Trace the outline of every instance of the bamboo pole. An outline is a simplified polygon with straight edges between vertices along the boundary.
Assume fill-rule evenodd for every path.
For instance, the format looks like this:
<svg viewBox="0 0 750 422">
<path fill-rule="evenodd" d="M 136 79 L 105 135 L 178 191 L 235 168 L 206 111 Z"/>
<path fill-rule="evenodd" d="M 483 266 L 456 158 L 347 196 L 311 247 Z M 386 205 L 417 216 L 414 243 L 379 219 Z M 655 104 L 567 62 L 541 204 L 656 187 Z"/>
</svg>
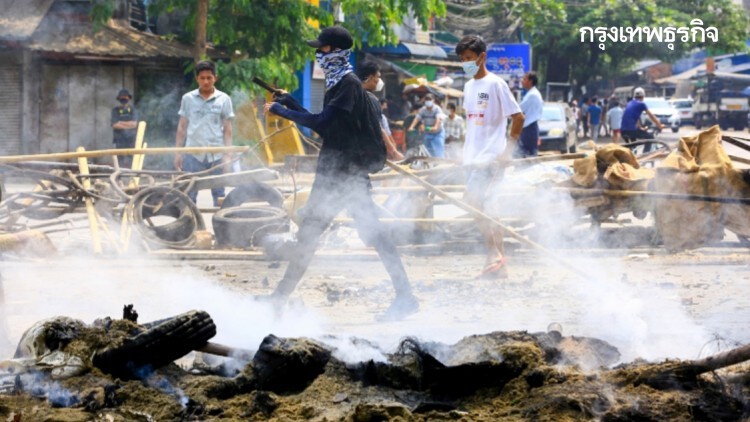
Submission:
<svg viewBox="0 0 750 422">
<path fill-rule="evenodd" d="M 374 194 L 400 193 L 419 192 L 428 192 L 428 190 L 422 186 L 379 186 L 377 187 L 373 187 L 371 191 Z M 466 189 L 465 185 L 441 185 L 435 187 L 446 192 L 462 192 Z"/>
<path fill-rule="evenodd" d="M 38 154 L 6 156 L 0 156 L 0 163 L 17 163 L 17 162 L 46 160 L 53 161 L 61 161 L 71 159 L 105 157 L 115 155 L 135 155 L 139 154 L 160 155 L 165 155 L 177 153 L 189 153 L 193 154 L 210 153 L 242 153 L 250 150 L 251 146 L 222 146 L 220 147 L 174 147 L 152 148 L 147 151 L 135 148 L 123 149 L 111 149 L 88 151 L 81 151 L 61 153 Z"/>
<path fill-rule="evenodd" d="M 498 220 L 462 201 L 435 187 L 414 174 L 409 170 L 401 167 L 387 160 L 386 164 L 391 168 L 405 176 L 413 180 L 438 196 L 458 207 L 466 211 L 475 217 L 489 222 L 501 230 L 506 234 L 520 242 L 544 253 L 546 257 L 552 259 L 578 275 L 589 278 L 590 276 L 580 269 L 574 266 L 551 251 L 543 246 L 524 237 L 515 231 L 503 224 Z"/>
<path fill-rule="evenodd" d="M 133 156 L 132 170 L 137 171 L 142 170 L 147 144 L 143 142 L 145 133 L 146 122 L 139 122 L 138 131 L 136 137 L 136 149 L 141 150 L 141 154 L 137 154 Z M 128 222 L 127 207 L 126 205 L 122 218 L 121 224 L 120 237 L 122 244 L 122 253 L 128 252 L 130 240 L 132 233 L 132 228 Z M 139 177 L 133 177 L 129 185 L 130 188 L 138 188 L 139 182 Z"/>
<path fill-rule="evenodd" d="M 567 160 L 582 158 L 586 157 L 587 153 L 566 153 L 568 154 L 544 155 L 546 156 L 531 157 L 511 160 L 507 166 L 515 166 L 535 164 L 543 162 Z M 411 174 L 421 177 L 431 175 L 452 171 L 464 171 L 498 165 L 500 164 L 494 161 L 486 163 L 466 165 L 445 166 L 422 170 L 414 171 L 410 171 Z M 396 173 L 376 174 L 370 176 L 371 181 L 378 181 L 396 178 L 405 176 L 397 172 Z"/>
<path fill-rule="evenodd" d="M 731 160 L 735 162 L 746 164 L 750 164 L 750 159 L 739 157 L 732 155 L 728 155 Z"/>
<path fill-rule="evenodd" d="M 84 200 L 85 202 L 92 239 L 93 249 L 95 254 L 100 255 L 103 253 L 96 214 L 94 207 L 92 197 L 86 196 Z M 88 191 L 91 187 L 91 183 L 89 177 L 84 177 L 89 175 L 88 163 L 86 158 L 83 156 L 78 157 L 78 162 L 82 179 L 83 187 Z M 85 148 L 81 146 L 77 148 L 76 152 L 81 153 L 85 152 Z"/>
<path fill-rule="evenodd" d="M 700 195 L 659 192 L 618 190 L 573 188 L 552 188 L 556 190 L 568 192 L 575 198 L 604 195 L 611 197 L 630 198 L 635 198 L 639 197 L 667 200 L 697 201 L 723 203 L 750 205 L 750 198 L 720 197 Z"/>
<path fill-rule="evenodd" d="M 746 151 L 750 151 L 750 145 L 747 144 L 739 140 L 746 140 L 743 138 L 732 137 L 725 135 L 721 137 L 722 141 L 723 141 L 738 147 Z"/>
</svg>

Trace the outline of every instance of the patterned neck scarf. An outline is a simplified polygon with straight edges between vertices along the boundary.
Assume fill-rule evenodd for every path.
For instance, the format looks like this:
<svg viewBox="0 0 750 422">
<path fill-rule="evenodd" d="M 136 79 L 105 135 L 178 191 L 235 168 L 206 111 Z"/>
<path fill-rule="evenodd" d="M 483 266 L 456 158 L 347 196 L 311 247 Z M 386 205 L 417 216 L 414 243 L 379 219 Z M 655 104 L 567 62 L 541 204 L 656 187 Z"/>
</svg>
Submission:
<svg viewBox="0 0 750 422">
<path fill-rule="evenodd" d="M 334 86 L 347 74 L 353 72 L 353 68 L 349 61 L 349 57 L 351 52 L 350 48 L 345 50 L 335 51 L 328 53 L 316 52 L 316 59 L 318 63 L 325 75 L 326 83 L 326 89 L 330 89 Z"/>
</svg>

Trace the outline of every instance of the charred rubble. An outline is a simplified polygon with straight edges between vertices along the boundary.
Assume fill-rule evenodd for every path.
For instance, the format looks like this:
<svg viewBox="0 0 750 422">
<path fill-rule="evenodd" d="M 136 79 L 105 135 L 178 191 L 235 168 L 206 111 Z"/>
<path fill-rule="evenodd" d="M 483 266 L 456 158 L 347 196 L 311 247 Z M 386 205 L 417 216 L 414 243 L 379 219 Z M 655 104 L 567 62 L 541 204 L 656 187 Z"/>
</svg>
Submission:
<svg viewBox="0 0 750 422">
<path fill-rule="evenodd" d="M 585 420 L 596 418 L 606 421 L 645 420 L 737 420 L 750 416 L 750 378 L 740 370 L 730 375 L 720 368 L 748 360 L 750 350 L 743 347 L 699 361 L 636 362 L 618 365 L 621 356 L 616 348 L 599 339 L 562 335 L 558 325 L 543 333 L 512 331 L 469 336 L 451 345 L 404 337 L 395 353 L 382 353 L 385 359 L 350 362 L 339 359 L 338 346 L 327 345 L 326 339 L 286 338 L 268 335 L 253 354 L 208 342 L 217 332 L 208 313 L 193 311 L 142 326 L 131 320 L 100 319 L 89 325 L 71 318 L 59 317 L 37 323 L 24 334 L 14 358 L 1 363 L 0 415 L 25 420 L 113 420 L 335 420 L 358 421 L 402 420 Z M 210 360 L 184 368 L 172 362 L 194 350 L 227 351 L 239 361 L 234 370 L 217 371 Z M 378 349 L 376 345 L 362 339 L 349 339 L 350 346 Z M 134 310 L 126 307 L 125 314 L 132 318 Z"/>
</svg>

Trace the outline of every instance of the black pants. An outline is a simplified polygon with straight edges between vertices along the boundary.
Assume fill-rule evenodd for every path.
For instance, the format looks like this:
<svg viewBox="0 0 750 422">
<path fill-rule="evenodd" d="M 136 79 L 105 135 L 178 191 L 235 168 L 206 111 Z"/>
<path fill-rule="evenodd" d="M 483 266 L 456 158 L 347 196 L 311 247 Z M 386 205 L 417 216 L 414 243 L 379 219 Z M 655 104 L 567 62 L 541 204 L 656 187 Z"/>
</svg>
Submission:
<svg viewBox="0 0 750 422">
<path fill-rule="evenodd" d="M 117 155 L 118 163 L 120 168 L 125 169 L 131 169 L 133 161 L 133 155 Z M 114 145 L 116 149 L 128 149 L 135 148 L 135 141 L 134 139 L 131 141 L 125 141 L 115 142 Z"/>
<path fill-rule="evenodd" d="M 351 214 L 360 237 L 367 244 L 375 247 L 391 279 L 397 295 L 411 294 L 411 287 L 398 251 L 378 217 L 376 206 L 371 197 L 371 185 L 368 175 L 350 175 L 346 174 L 328 175 L 317 174 L 306 206 L 300 210 L 302 221 L 297 237 L 296 247 L 283 278 L 272 295 L 286 299 L 291 294 L 309 266 L 321 235 L 328 227 L 335 216 L 344 208 Z"/>
</svg>

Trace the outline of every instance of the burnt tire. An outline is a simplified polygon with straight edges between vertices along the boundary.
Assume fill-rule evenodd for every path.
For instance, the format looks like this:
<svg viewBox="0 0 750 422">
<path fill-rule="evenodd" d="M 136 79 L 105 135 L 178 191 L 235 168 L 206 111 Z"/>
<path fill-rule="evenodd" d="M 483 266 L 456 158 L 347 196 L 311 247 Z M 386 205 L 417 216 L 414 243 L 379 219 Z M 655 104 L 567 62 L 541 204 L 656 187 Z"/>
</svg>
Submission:
<svg viewBox="0 0 750 422">
<path fill-rule="evenodd" d="M 267 184 L 259 182 L 253 182 L 243 185 L 237 186 L 227 194 L 222 203 L 221 209 L 237 207 L 248 202 L 267 202 L 271 207 L 281 208 L 284 200 L 283 194 L 277 189 Z"/>
<path fill-rule="evenodd" d="M 93 358 L 93 365 L 107 373 L 122 379 L 142 379 L 151 374 L 153 370 L 164 366 L 196 349 L 200 348 L 216 335 L 216 327 L 210 316 L 205 311 L 192 311 L 150 325 L 142 332 L 127 340 L 121 345 L 109 347 L 96 353 Z"/>
<path fill-rule="evenodd" d="M 212 222 L 217 245 L 242 248 L 253 246 L 259 246 L 263 237 L 268 234 L 289 231 L 289 217 L 283 209 L 266 206 L 261 207 L 232 207 L 219 210 L 213 215 Z"/>
<path fill-rule="evenodd" d="M 125 211 L 140 235 L 151 244 L 160 247 L 166 247 L 178 249 L 189 249 L 195 245 L 195 232 L 205 230 L 205 225 L 200 211 L 188 196 L 180 191 L 166 186 L 156 186 L 142 190 L 133 196 L 127 206 Z M 174 218 L 174 221 L 159 225 L 148 220 L 158 216 Z"/>
</svg>

